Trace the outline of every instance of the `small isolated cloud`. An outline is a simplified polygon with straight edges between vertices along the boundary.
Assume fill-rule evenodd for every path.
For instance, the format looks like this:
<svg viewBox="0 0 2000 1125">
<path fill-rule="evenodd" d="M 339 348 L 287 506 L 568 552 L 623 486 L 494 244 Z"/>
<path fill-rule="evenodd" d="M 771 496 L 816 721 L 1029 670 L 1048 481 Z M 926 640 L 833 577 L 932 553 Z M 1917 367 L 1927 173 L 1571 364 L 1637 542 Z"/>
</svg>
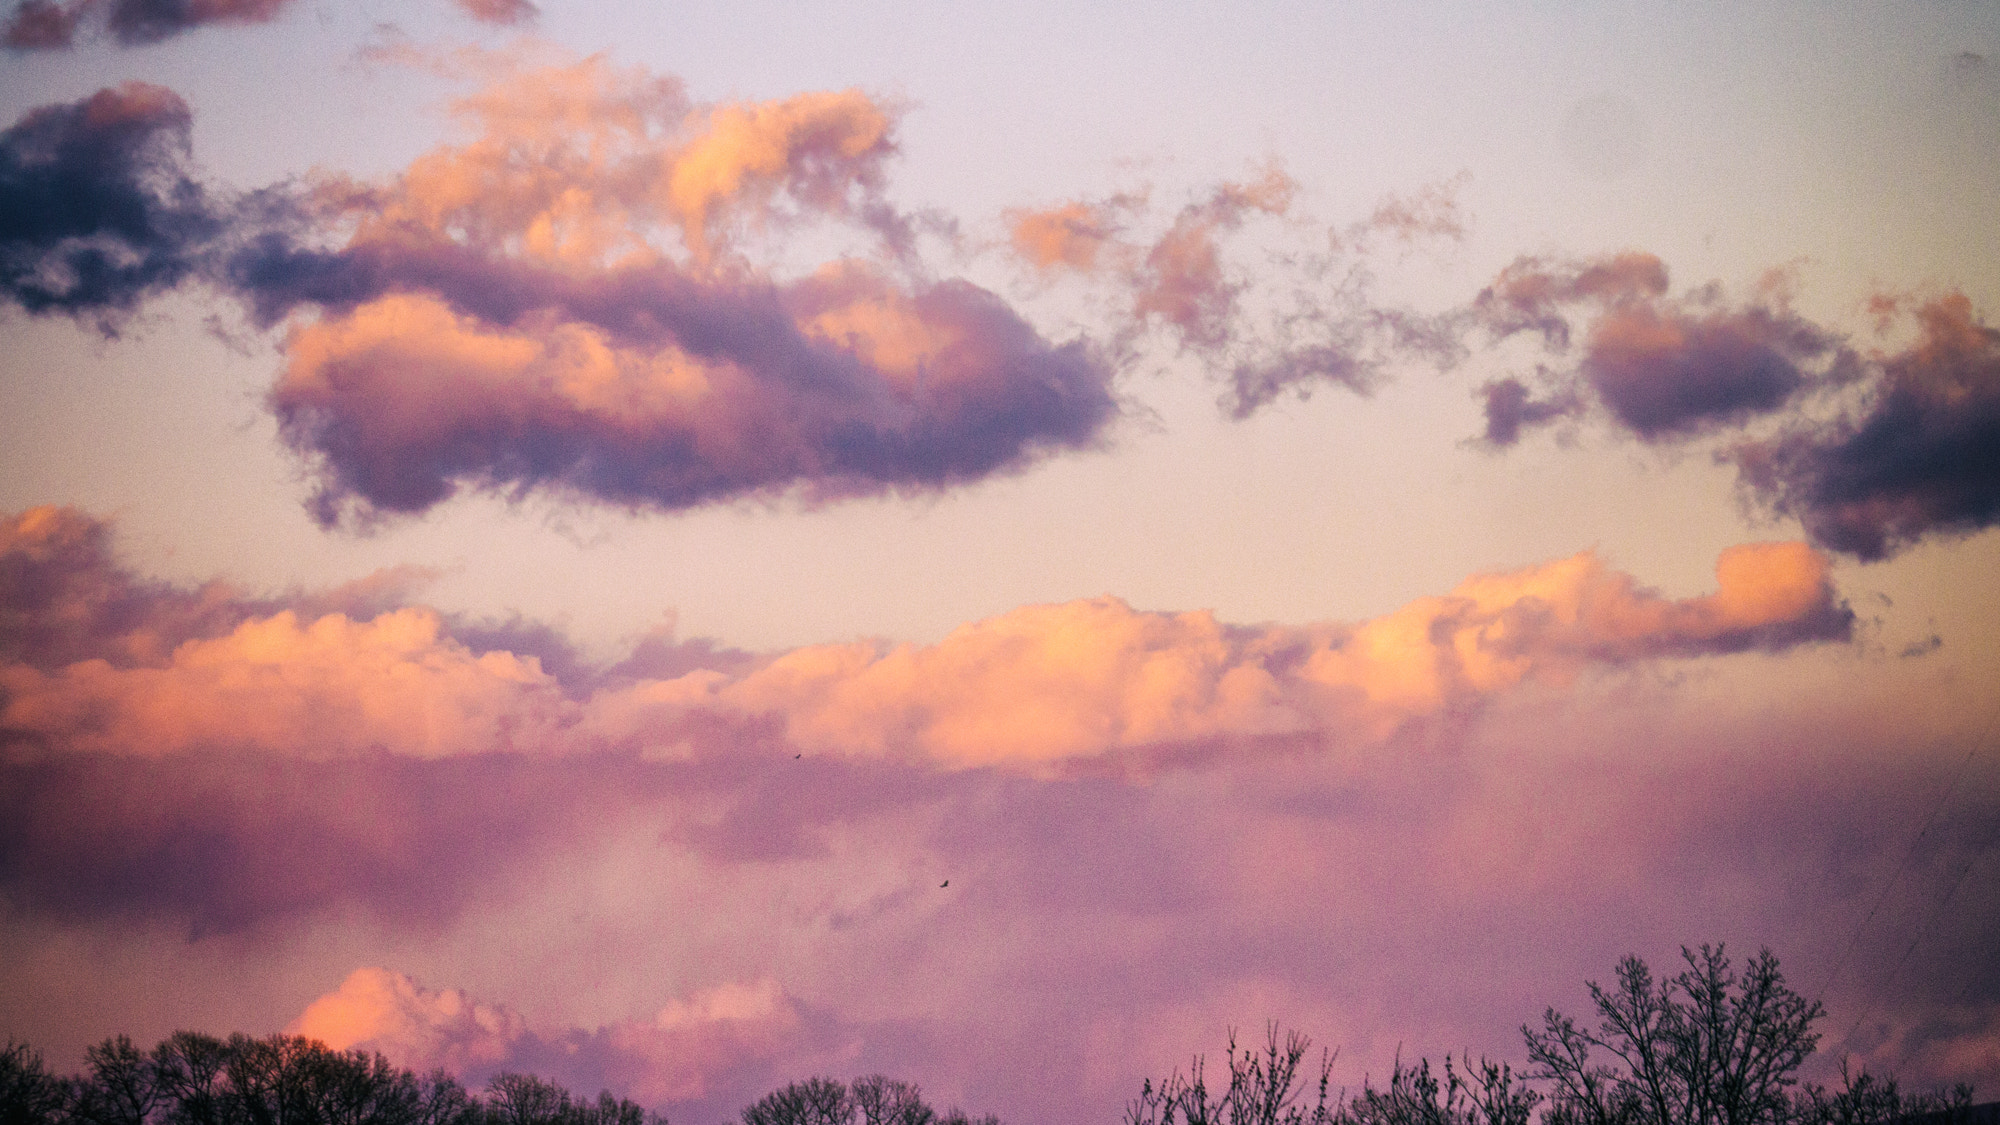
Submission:
<svg viewBox="0 0 2000 1125">
<path fill-rule="evenodd" d="M 1787 303 L 1781 279 L 1773 279 L 1756 301 L 1731 305 L 1713 285 L 1676 298 L 1669 295 L 1667 269 L 1657 257 L 1640 251 L 1591 261 L 1563 263 L 1523 257 L 1512 264 L 1473 302 L 1471 319 L 1497 340 L 1532 331 L 1559 358 L 1576 351 L 1575 363 L 1544 369 L 1539 394 L 1517 378 L 1487 385 L 1487 441 L 1500 446 L 1517 441 L 1523 428 L 1601 408 L 1623 429 L 1649 443 L 1682 441 L 1776 411 L 1847 358 L 1839 336 L 1796 315 Z"/>
<path fill-rule="evenodd" d="M 1725 455 L 1738 466 L 1745 489 L 1776 511 L 1799 518 L 1816 543 L 1865 559 L 1882 559 L 1928 536 L 1972 534 L 2000 523 L 2000 332 L 1984 324 L 1964 295 L 1952 294 L 1918 304 L 1913 311 L 1919 338 L 1906 349 L 1874 357 L 1859 406 L 1828 421 L 1794 420 L 1771 438 L 1742 442 Z"/>
</svg>

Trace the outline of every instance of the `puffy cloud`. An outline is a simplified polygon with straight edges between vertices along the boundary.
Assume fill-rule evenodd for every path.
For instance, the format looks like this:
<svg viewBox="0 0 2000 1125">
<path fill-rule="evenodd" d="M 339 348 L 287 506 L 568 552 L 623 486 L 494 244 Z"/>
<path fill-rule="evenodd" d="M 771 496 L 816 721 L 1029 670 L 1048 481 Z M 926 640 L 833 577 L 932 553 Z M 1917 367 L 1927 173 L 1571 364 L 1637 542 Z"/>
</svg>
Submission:
<svg viewBox="0 0 2000 1125">
<path fill-rule="evenodd" d="M 1877 357 L 1859 409 L 1828 421 L 1795 420 L 1774 437 L 1743 442 L 1730 451 L 1748 491 L 1779 511 L 1799 518 L 1816 542 L 1865 559 L 1881 559 L 1929 535 L 1970 534 L 2000 523 L 2000 332 L 1986 326 L 1963 295 L 1952 294 L 1919 304 L 1914 311 L 1920 337 L 1905 350 Z"/>
<path fill-rule="evenodd" d="M 1771 279 L 1757 302 L 1730 306 L 1713 285 L 1675 299 L 1669 296 L 1667 268 L 1656 256 L 1634 251 L 1588 262 L 1555 262 L 1525 257 L 1508 266 L 1471 306 L 1471 319 L 1498 339 L 1532 330 L 1557 354 L 1570 351 L 1580 310 L 1587 310 L 1581 352 L 1573 369 L 1543 373 L 1549 393 L 1538 400 L 1519 379 L 1504 379 L 1486 387 L 1488 441 L 1499 446 L 1517 441 L 1522 425 L 1542 424 L 1601 404 L 1621 426 L 1648 443 L 1681 440 L 1779 410 L 1802 389 L 1851 361 L 1838 336 L 1797 316 L 1788 306 L 1780 278 Z"/>
<path fill-rule="evenodd" d="M 377 967 L 355 969 L 335 991 L 315 999 L 285 1031 L 321 1041 L 336 1050 L 361 1050 L 386 1054 L 398 1065 L 421 1072 L 440 1067 L 458 1073 L 502 1063 L 527 1030 L 524 1019 L 506 1007 L 479 1003 L 459 989 L 432 990 L 403 974 Z"/>
<path fill-rule="evenodd" d="M 222 230 L 223 220 L 203 187 L 190 177 L 188 168 L 191 113 L 183 99 L 163 87 L 137 82 L 101 91 L 78 102 L 39 107 L 0 134 L 0 281 L 6 299 L 34 313 L 103 314 L 130 310 L 144 297 L 174 286 L 197 271 L 201 250 Z"/>
<path fill-rule="evenodd" d="M 1142 205 L 1142 200 L 1132 196 L 1120 196 L 1104 201 L 1075 201 L 1045 209 L 1017 209 L 1008 213 L 1012 251 L 1038 269 L 1051 270 L 1060 267 L 1088 272 L 1108 264 L 1110 255 L 1129 256 L 1130 248 L 1117 240 L 1120 229 L 1120 213 Z"/>
<path fill-rule="evenodd" d="M 361 216 L 348 246 L 329 252 L 267 237 L 234 257 L 229 276 L 269 320 L 306 301 L 326 310 L 289 333 L 287 370 L 270 395 L 287 440 L 319 470 L 314 510 L 324 522 L 421 511 L 466 486 L 672 511 L 736 497 L 800 490 L 811 499 L 950 487 L 1019 468 L 1052 451 L 1091 446 L 1117 412 L 1109 367 L 1082 344 L 1052 345 L 995 295 L 963 281 L 914 278 L 897 266 L 847 258 L 786 281 L 752 267 L 739 248 L 761 228 L 812 221 L 862 231 L 898 262 L 911 227 L 881 196 L 894 114 L 858 91 L 801 95 L 775 102 L 692 107 L 674 82 L 589 61 L 506 76 L 460 107 L 481 135 L 422 157 L 392 185 L 328 187 L 322 205 Z"/>
<path fill-rule="evenodd" d="M 52 672 L 83 661 L 97 661 L 116 668 L 165 665 L 183 641 L 224 635 L 249 619 L 287 610 L 313 618 L 332 612 L 365 619 L 400 606 L 429 573 L 416 568 L 392 568 L 334 589 L 284 598 L 255 598 L 219 579 L 190 590 L 138 578 L 118 563 L 111 548 L 112 526 L 74 508 L 42 506 L 0 519 L 0 661 Z"/>
<path fill-rule="evenodd" d="M 999 765 L 1038 770 L 1060 762 L 1166 743 L 1311 731 L 1342 741 L 1378 741 L 1406 722 L 1459 708 L 1528 680 L 1568 677 L 1593 664 L 1781 648 L 1848 636 L 1853 615 L 1834 595 L 1825 560 L 1801 543 L 1768 543 L 1733 547 L 1718 560 L 1718 592 L 1681 601 L 1662 598 L 1588 553 L 1523 571 L 1470 578 L 1449 595 L 1422 599 L 1391 614 L 1355 625 L 1229 627 L 1205 612 L 1140 612 L 1113 598 L 1025 608 L 959 629 L 935 646 L 830 645 L 796 649 L 744 674 L 705 670 L 669 681 L 650 681 L 601 696 L 597 716 L 606 732 L 637 725 L 646 714 L 701 708 L 785 716 L 787 738 L 818 750 L 855 754 L 913 753 L 961 765 Z"/>
<path fill-rule="evenodd" d="M 1730 306 L 1714 285 L 1678 298 L 1669 296 L 1666 266 L 1650 254 L 1631 252 L 1589 262 L 1554 263 L 1526 257 L 1509 266 L 1474 302 L 1467 316 L 1497 339 L 1533 332 L 1557 355 L 1569 353 L 1581 319 L 1582 344 L 1573 369 L 1542 368 L 1536 381 L 1504 377 L 1483 386 L 1488 444 L 1511 446 L 1526 428 L 1603 410 L 1624 430 L 1651 444 L 1718 436 L 1729 439 L 1719 458 L 1736 465 L 1744 492 L 1776 513 L 1796 517 L 1819 546 L 1869 560 L 1882 559 L 1930 535 L 1964 535 L 1987 529 L 2000 514 L 2000 333 L 1987 326 L 1963 294 L 1952 293 L 1919 301 L 1882 296 L 1873 303 L 1883 331 L 1913 321 L 1917 338 L 1902 349 L 1863 352 L 1829 329 L 1810 323 L 1789 309 L 1783 276 L 1767 278 L 1757 301 Z"/>
<path fill-rule="evenodd" d="M 1207 198 L 1184 207 L 1168 230 L 1145 253 L 1137 269 L 1134 309 L 1140 320 L 1155 319 L 1173 328 L 1185 344 L 1200 349 L 1216 349 L 1228 342 L 1236 316 L 1237 297 L 1241 287 L 1225 278 L 1218 239 L 1256 212 L 1281 216 L 1290 206 L 1297 189 L 1297 183 L 1275 166 L 1254 182 L 1222 184 Z"/>
<path fill-rule="evenodd" d="M 671 1001 L 652 1018 L 622 1021 L 592 1030 L 573 1028 L 537 1031 L 508 1007 L 481 1003 L 459 989 L 430 989 L 403 973 L 373 966 L 353 971 L 336 990 L 314 1000 L 286 1031 L 320 1040 L 336 1049 L 380 1052 L 397 1065 L 420 1071 L 442 1067 L 477 1085 L 501 1071 L 530 1072 L 583 1092 L 608 1086 L 648 1104 L 689 1103 L 710 1094 L 712 1084 L 742 1087 L 749 1073 L 761 1077 L 776 1056 L 811 1035 L 795 1003 L 775 981 L 726 982 Z"/>
<path fill-rule="evenodd" d="M 312 757 L 383 751 L 416 757 L 557 746 L 563 729 L 576 721 L 574 706 L 534 658 L 496 651 L 478 655 L 446 636 L 440 615 L 412 607 L 358 622 L 338 613 L 303 622 L 292 610 L 244 622 L 226 636 L 182 642 L 164 667 L 119 668 L 101 660 L 85 660 L 52 673 L 19 666 L 0 669 L 0 729 L 16 737 L 53 740 L 72 750 L 165 754 L 195 749 L 268 748 Z"/>
<path fill-rule="evenodd" d="M 607 747 L 654 751 L 677 743 L 688 720 L 703 713 L 783 719 L 785 737 L 800 746 L 841 754 L 913 756 L 959 766 L 998 765 L 1031 770 L 1157 744 L 1307 731 L 1372 743 L 1410 721 L 1461 708 L 1529 680 L 1566 678 L 1589 666 L 1785 647 L 1848 636 L 1853 616 L 1834 594 L 1825 559 L 1800 543 L 1734 546 L 1717 560 L 1718 592 L 1678 602 L 1643 588 L 1590 553 L 1511 573 L 1471 577 L 1454 591 L 1358 624 L 1229 627 L 1205 612 L 1140 612 L 1114 598 L 1024 608 L 961 628 L 936 645 L 822 644 L 757 658 L 706 649 L 680 653 L 698 665 L 641 654 L 612 671 L 573 669 L 566 689 L 529 650 L 551 648 L 547 637 L 519 627 L 463 627 L 476 650 L 436 611 L 406 606 L 366 618 L 230 599 L 225 593 L 146 589 L 97 560 L 78 589 L 49 590 L 32 578 L 11 583 L 22 603 L 7 608 L 29 660 L 0 668 L 0 731 L 61 750 L 154 755 L 225 749 L 327 758 L 379 752 L 421 758 L 494 752 L 573 753 Z M 37 550 L 95 560 L 102 531 L 75 514 L 41 509 L 14 520 L 22 546 L 0 557 L 6 577 Z"/>
</svg>

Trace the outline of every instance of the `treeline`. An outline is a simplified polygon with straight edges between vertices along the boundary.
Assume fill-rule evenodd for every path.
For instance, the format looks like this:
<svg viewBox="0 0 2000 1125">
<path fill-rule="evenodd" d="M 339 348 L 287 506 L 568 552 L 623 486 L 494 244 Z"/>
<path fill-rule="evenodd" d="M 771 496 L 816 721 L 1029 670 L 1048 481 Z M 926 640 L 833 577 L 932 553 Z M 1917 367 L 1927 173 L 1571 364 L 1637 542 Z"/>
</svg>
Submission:
<svg viewBox="0 0 2000 1125">
<path fill-rule="evenodd" d="M 9 1043 L 0 1053 L 0 1125 L 669 1125 L 665 1117 L 605 1091 L 590 1099 L 529 1074 L 501 1073 L 476 1094 L 443 1069 L 421 1075 L 392 1065 L 379 1053 L 334 1050 L 320 1041 L 289 1035 L 220 1038 L 186 1031 L 176 1033 L 147 1052 L 122 1035 L 87 1050 L 87 1074 L 55 1076 L 27 1044 Z M 829 1078 L 813 1078 L 770 1093 L 742 1111 L 741 1125 L 1001 1125 L 997 1117 L 969 1118 L 957 1108 L 940 1113 L 925 1102 L 917 1085 L 876 1075 L 856 1079 L 851 1085 Z"/>
<path fill-rule="evenodd" d="M 0 1125 L 666 1125 L 665 1119 L 606 1091 L 594 1099 L 576 1097 L 558 1085 L 525 1074 L 500 1074 L 477 1095 L 441 1069 L 422 1075 L 391 1065 L 381 1054 L 335 1050 L 318 1041 L 291 1035 L 217 1037 L 182 1031 L 144 1052 L 123 1035 L 88 1049 L 88 1073 L 75 1076 L 54 1076 L 26 1044 L 10 1043 L 0 1055 Z"/>
<path fill-rule="evenodd" d="M 1322 1052 L 1316 1077 L 1306 1065 L 1310 1041 L 1272 1026 L 1262 1049 L 1227 1048 L 1227 1079 L 1211 1085 L 1198 1055 L 1187 1073 L 1147 1082 L 1126 1109 L 1125 1125 L 1917 1125 L 2000 1123 L 2000 1106 L 1971 1107 L 1972 1088 L 1912 1093 L 1890 1079 L 1844 1068 L 1838 1087 L 1798 1082 L 1797 1071 L 1817 1047 L 1822 1007 L 1789 989 L 1768 949 L 1736 972 L 1720 947 L 1683 950 L 1685 970 L 1661 980 L 1636 956 L 1621 962 L 1614 987 L 1589 986 L 1598 1019 L 1586 1026 L 1550 1007 L 1539 1028 L 1524 1025 L 1528 1069 L 1464 1057 L 1395 1065 L 1385 1085 L 1366 1080 L 1356 1093 L 1331 1088 L 1332 1054 Z M 340 1051 L 298 1036 L 216 1038 L 180 1031 L 146 1053 L 121 1035 L 88 1050 L 88 1074 L 58 1077 L 24 1044 L 9 1044 L 0 1055 L 0 1125 L 667 1125 L 665 1118 L 605 1091 L 592 1100 L 530 1075 L 502 1073 L 476 1094 L 442 1069 L 420 1076 L 364 1051 Z M 824 1076 L 789 1084 L 743 1109 L 739 1125 L 1001 1125 L 995 1116 L 971 1119 L 956 1109 L 940 1113 L 924 1102 L 917 1086 L 876 1075 L 845 1083 Z"/>
<path fill-rule="evenodd" d="M 1770 950 L 1764 950 L 1737 975 L 1722 948 L 1704 945 L 1699 952 L 1683 948 L 1685 970 L 1657 981 L 1644 960 L 1630 956 L 1620 963 L 1615 987 L 1588 984 L 1598 1018 L 1593 1029 L 1550 1007 L 1540 1027 L 1522 1027 L 1530 1065 L 1524 1073 L 1482 1058 L 1395 1064 L 1385 1086 L 1365 1081 L 1357 1094 L 1331 1089 L 1332 1054 L 1322 1053 L 1316 1083 L 1304 1067 L 1310 1040 L 1270 1028 L 1263 1049 L 1238 1049 L 1233 1035 L 1227 1049 L 1228 1079 L 1211 1088 L 1198 1056 L 1187 1074 L 1147 1083 L 1126 1111 L 1126 1125 L 1531 1125 L 1957 1125 L 2000 1120 L 1994 1105 L 1973 1109 L 1967 1084 L 1948 1091 L 1907 1092 L 1894 1081 L 1844 1067 L 1838 1087 L 1798 1082 L 1796 1072 L 1817 1047 L 1822 1006 L 1788 989 Z"/>
</svg>

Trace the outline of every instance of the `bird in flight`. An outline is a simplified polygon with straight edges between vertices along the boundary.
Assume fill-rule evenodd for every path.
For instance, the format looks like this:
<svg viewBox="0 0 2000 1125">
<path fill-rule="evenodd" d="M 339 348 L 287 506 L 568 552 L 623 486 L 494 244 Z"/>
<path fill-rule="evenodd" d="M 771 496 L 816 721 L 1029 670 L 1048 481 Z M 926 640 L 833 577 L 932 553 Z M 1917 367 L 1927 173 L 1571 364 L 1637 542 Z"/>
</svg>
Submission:
<svg viewBox="0 0 2000 1125">
<path fill-rule="evenodd" d="M 949 886 L 949 879 L 945 879 L 940 885 L 941 889 Z"/>
</svg>

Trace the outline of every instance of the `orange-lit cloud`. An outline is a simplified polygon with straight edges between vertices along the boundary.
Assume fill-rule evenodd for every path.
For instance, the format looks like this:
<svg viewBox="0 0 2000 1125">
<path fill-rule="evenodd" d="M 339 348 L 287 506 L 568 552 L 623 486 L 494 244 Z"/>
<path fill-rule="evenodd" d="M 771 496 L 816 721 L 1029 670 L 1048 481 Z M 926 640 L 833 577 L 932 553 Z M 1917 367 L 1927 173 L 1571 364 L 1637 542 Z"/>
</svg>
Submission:
<svg viewBox="0 0 2000 1125">
<path fill-rule="evenodd" d="M 914 227 L 883 195 L 897 112 L 858 90 L 805 94 L 766 103 L 691 104 L 677 82 L 593 59 L 533 68 L 487 57 L 492 82 L 458 105 L 473 139 L 429 152 L 388 183 L 326 182 L 310 205 L 353 230 L 340 251 L 312 250 L 280 236 L 252 241 L 228 259 L 228 280 L 269 323 L 310 305 L 319 316 L 292 322 L 286 371 L 269 396 L 286 440 L 313 466 L 320 488 L 312 509 L 326 523 L 424 511 L 464 487 L 671 511 L 734 498 L 796 491 L 814 499 L 944 489 L 1022 467 L 1055 451 L 1094 446 L 1119 411 L 1109 365 L 1087 343 L 1051 344 L 996 295 L 961 280 L 927 278 L 908 259 Z M 858 251 L 784 277 L 749 255 L 758 233 L 802 224 L 863 240 Z"/>
<path fill-rule="evenodd" d="M 101 660 L 85 660 L 52 673 L 19 666 L 1 669 L 0 728 L 57 737 L 74 750 L 166 754 L 199 749 L 262 748 L 308 756 L 356 754 L 372 750 L 421 757 L 518 748 L 550 749 L 577 715 L 536 659 L 496 651 L 477 655 L 445 636 L 437 613 L 412 607 L 358 622 L 336 613 L 305 622 L 291 611 L 244 622 L 225 636 L 181 643 L 164 667 L 119 668 Z"/>
<path fill-rule="evenodd" d="M 1834 595 L 1825 560 L 1801 543 L 1772 543 L 1733 547 L 1718 560 L 1718 592 L 1681 602 L 1661 597 L 1587 553 L 1531 569 L 1469 579 L 1449 595 L 1419 600 L 1389 615 L 1354 625 L 1229 627 L 1204 612 L 1140 612 L 1113 598 L 1025 608 L 959 629 L 934 646 L 852 644 L 795 649 L 744 675 L 698 672 L 674 680 L 646 682 L 600 698 L 604 720 L 622 726 L 653 707 L 666 714 L 696 707 L 784 715 L 789 739 L 829 753 L 916 754 L 958 764 L 1027 768 L 1155 743 L 1309 730 L 1373 742 L 1410 720 L 1438 714 L 1533 679 L 1563 679 L 1593 665 L 1784 647 L 1847 636 L 1853 617 Z"/>
<path fill-rule="evenodd" d="M 1205 612 L 1141 612 L 1114 598 L 1027 607 L 961 628 L 936 645 L 826 644 L 664 678 L 604 678 L 587 698 L 575 698 L 531 654 L 469 648 L 437 612 L 408 606 L 363 620 L 332 611 L 311 619 L 290 608 L 227 622 L 227 630 L 180 640 L 164 659 L 136 666 L 96 658 L 0 668 L 0 727 L 81 751 L 162 754 L 199 749 L 258 749 L 315 758 L 380 750 L 419 758 L 501 751 L 564 753 L 600 747 L 657 748 L 691 715 L 781 716 L 787 740 L 826 753 L 911 756 L 961 766 L 999 765 L 1030 770 L 1155 743 L 1313 731 L 1375 742 L 1406 722 L 1465 706 L 1530 680 L 1564 680 L 1591 666 L 1784 647 L 1848 636 L 1853 616 L 1835 596 L 1825 559 L 1801 543 L 1734 546 L 1717 561 L 1718 592 L 1684 601 L 1662 598 L 1588 553 L 1517 572 L 1472 577 L 1453 591 L 1359 624 L 1229 627 Z M 17 611 L 22 633 L 56 632 L 75 603 L 52 599 Z M 39 530 L 65 522 L 59 513 L 35 512 L 16 520 L 23 555 L 40 548 Z"/>
<path fill-rule="evenodd" d="M 700 1098 L 716 1078 L 765 1067 L 780 1051 L 797 1046 L 804 1030 L 795 1004 L 774 981 L 728 982 L 671 1001 L 652 1018 L 624 1021 L 592 1030 L 565 1028 L 537 1031 L 507 1006 L 481 1003 L 459 989 L 431 989 L 404 974 L 377 967 L 355 969 L 337 989 L 314 1000 L 285 1030 L 325 1042 L 334 1049 L 379 1052 L 398 1065 L 421 1072 L 440 1066 L 476 1084 L 502 1071 L 531 1072 L 558 1082 L 617 1083 L 624 1095 L 651 1105 Z"/>
</svg>

